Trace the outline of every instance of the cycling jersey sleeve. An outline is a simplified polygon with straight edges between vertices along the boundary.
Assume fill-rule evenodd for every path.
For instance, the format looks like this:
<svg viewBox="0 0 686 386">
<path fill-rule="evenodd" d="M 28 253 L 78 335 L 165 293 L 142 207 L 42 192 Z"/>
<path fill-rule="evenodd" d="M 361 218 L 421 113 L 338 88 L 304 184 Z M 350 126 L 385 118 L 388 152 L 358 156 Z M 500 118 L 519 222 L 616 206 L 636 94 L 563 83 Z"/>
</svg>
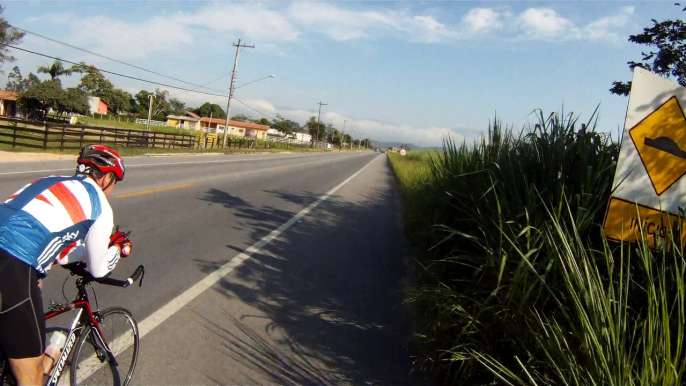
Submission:
<svg viewBox="0 0 686 386">
<path fill-rule="evenodd" d="M 86 252 L 88 269 L 93 276 L 97 278 L 103 277 L 114 269 L 120 257 L 120 251 L 116 246 L 108 247 L 113 226 L 113 215 L 111 209 L 107 210 L 103 210 L 103 212 L 94 222 L 85 238 L 85 248 Z"/>
</svg>

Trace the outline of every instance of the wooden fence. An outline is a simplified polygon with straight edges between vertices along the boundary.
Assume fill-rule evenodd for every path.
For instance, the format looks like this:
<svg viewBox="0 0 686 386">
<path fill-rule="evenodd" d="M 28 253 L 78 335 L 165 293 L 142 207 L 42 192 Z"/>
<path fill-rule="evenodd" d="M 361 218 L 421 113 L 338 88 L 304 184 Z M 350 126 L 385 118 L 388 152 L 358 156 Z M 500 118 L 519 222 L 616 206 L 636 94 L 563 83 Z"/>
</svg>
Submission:
<svg viewBox="0 0 686 386">
<path fill-rule="evenodd" d="M 13 148 L 17 146 L 49 150 L 80 149 L 87 144 L 96 143 L 111 146 L 159 148 L 196 148 L 196 136 L 190 135 L 154 132 L 149 132 L 141 130 L 110 128 L 94 126 L 54 124 L 40 121 L 28 121 L 12 119 L 0 119 L 0 144 L 11 145 Z"/>
<path fill-rule="evenodd" d="M 80 149 L 87 144 L 94 143 L 112 146 L 127 147 L 166 148 L 203 148 L 207 149 L 218 148 L 223 148 L 223 137 L 216 134 L 201 133 L 193 135 L 156 132 L 152 131 L 83 125 L 73 125 L 61 123 L 13 119 L 0 117 L 0 144 L 9 145 L 13 148 L 18 146 L 46 150 L 57 150 Z M 244 138 L 228 137 L 226 144 L 226 148 L 245 149 L 289 149 L 310 147 L 310 144 L 296 143 L 290 143 L 285 141 L 261 140 L 254 138 Z"/>
</svg>

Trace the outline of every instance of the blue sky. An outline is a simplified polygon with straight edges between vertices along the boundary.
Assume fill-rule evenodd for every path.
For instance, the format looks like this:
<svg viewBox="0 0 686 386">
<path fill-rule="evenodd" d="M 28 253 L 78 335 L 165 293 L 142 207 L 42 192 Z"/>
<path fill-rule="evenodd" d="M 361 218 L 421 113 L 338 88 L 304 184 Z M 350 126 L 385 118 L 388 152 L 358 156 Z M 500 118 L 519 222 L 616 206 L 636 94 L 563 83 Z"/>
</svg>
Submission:
<svg viewBox="0 0 686 386">
<path fill-rule="evenodd" d="M 546 113 L 561 111 L 578 113 L 584 121 L 600 103 L 599 130 L 616 134 L 623 125 L 628 98 L 611 95 L 608 90 L 614 80 L 630 80 L 631 74 L 625 62 L 640 59 L 641 47 L 627 42 L 628 35 L 640 33 L 653 19 L 683 18 L 684 13 L 670 1 L 622 2 L 618 1 L 586 2 L 558 1 L 495 2 L 393 1 L 361 2 L 217 2 L 123 1 L 101 2 L 18 1 L 5 3 L 4 17 L 14 25 L 148 69 L 197 84 L 204 84 L 231 72 L 237 40 L 256 47 L 241 50 L 237 74 L 237 86 L 271 75 L 277 76 L 236 89 L 236 98 L 270 117 L 278 115 L 303 123 L 317 112 L 319 100 L 328 105 L 322 107 L 322 120 L 340 129 L 346 119 L 346 130 L 377 140 L 411 142 L 425 146 L 438 145 L 446 134 L 457 140 L 473 138 L 486 131 L 494 116 L 519 128 L 533 119 L 529 114 L 538 107 Z M 103 69 L 179 86 L 186 85 L 28 35 L 20 47 L 74 61 L 86 61 Z M 14 64 L 25 74 L 52 60 L 15 51 L 16 63 L 3 65 L 4 79 Z M 174 96 L 193 107 L 208 101 L 225 106 L 227 98 L 183 92 Z M 108 76 L 115 85 L 132 93 L 156 86 L 114 76 Z M 262 116 L 238 103 L 232 103 L 232 114 L 245 113 L 254 117 Z M 228 94 L 229 76 L 207 86 Z M 78 76 L 63 79 L 66 86 L 78 83 Z"/>
</svg>

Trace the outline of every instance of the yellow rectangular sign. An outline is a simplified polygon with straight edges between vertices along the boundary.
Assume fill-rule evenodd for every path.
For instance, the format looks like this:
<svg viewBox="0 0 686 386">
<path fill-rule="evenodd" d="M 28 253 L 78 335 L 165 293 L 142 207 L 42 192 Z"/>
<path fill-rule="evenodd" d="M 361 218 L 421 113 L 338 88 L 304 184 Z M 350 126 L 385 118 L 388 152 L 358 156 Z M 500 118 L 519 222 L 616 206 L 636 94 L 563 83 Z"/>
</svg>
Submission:
<svg viewBox="0 0 686 386">
<path fill-rule="evenodd" d="M 603 227 L 607 238 L 613 240 L 634 243 L 639 240 L 642 231 L 646 236 L 646 240 L 649 246 L 655 249 L 667 241 L 667 237 L 677 225 L 678 217 L 672 214 L 613 197 L 610 200 Z M 686 230 L 681 219 L 681 239 L 686 241 Z"/>
</svg>

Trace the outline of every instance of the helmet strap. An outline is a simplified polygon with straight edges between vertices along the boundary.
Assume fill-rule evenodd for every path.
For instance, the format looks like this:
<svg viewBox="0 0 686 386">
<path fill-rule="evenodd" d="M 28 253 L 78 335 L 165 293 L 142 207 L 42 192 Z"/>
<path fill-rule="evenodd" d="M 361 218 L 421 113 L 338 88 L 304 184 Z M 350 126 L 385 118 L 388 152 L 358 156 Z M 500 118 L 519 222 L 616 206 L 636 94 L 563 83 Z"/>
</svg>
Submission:
<svg viewBox="0 0 686 386">
<path fill-rule="evenodd" d="M 108 186 L 103 187 L 103 191 L 107 190 L 110 186 L 116 182 L 116 178 L 112 173 L 108 173 L 105 175 L 109 175 L 112 176 L 112 177 L 107 185 Z M 103 177 L 104 179 L 104 176 Z"/>
</svg>

